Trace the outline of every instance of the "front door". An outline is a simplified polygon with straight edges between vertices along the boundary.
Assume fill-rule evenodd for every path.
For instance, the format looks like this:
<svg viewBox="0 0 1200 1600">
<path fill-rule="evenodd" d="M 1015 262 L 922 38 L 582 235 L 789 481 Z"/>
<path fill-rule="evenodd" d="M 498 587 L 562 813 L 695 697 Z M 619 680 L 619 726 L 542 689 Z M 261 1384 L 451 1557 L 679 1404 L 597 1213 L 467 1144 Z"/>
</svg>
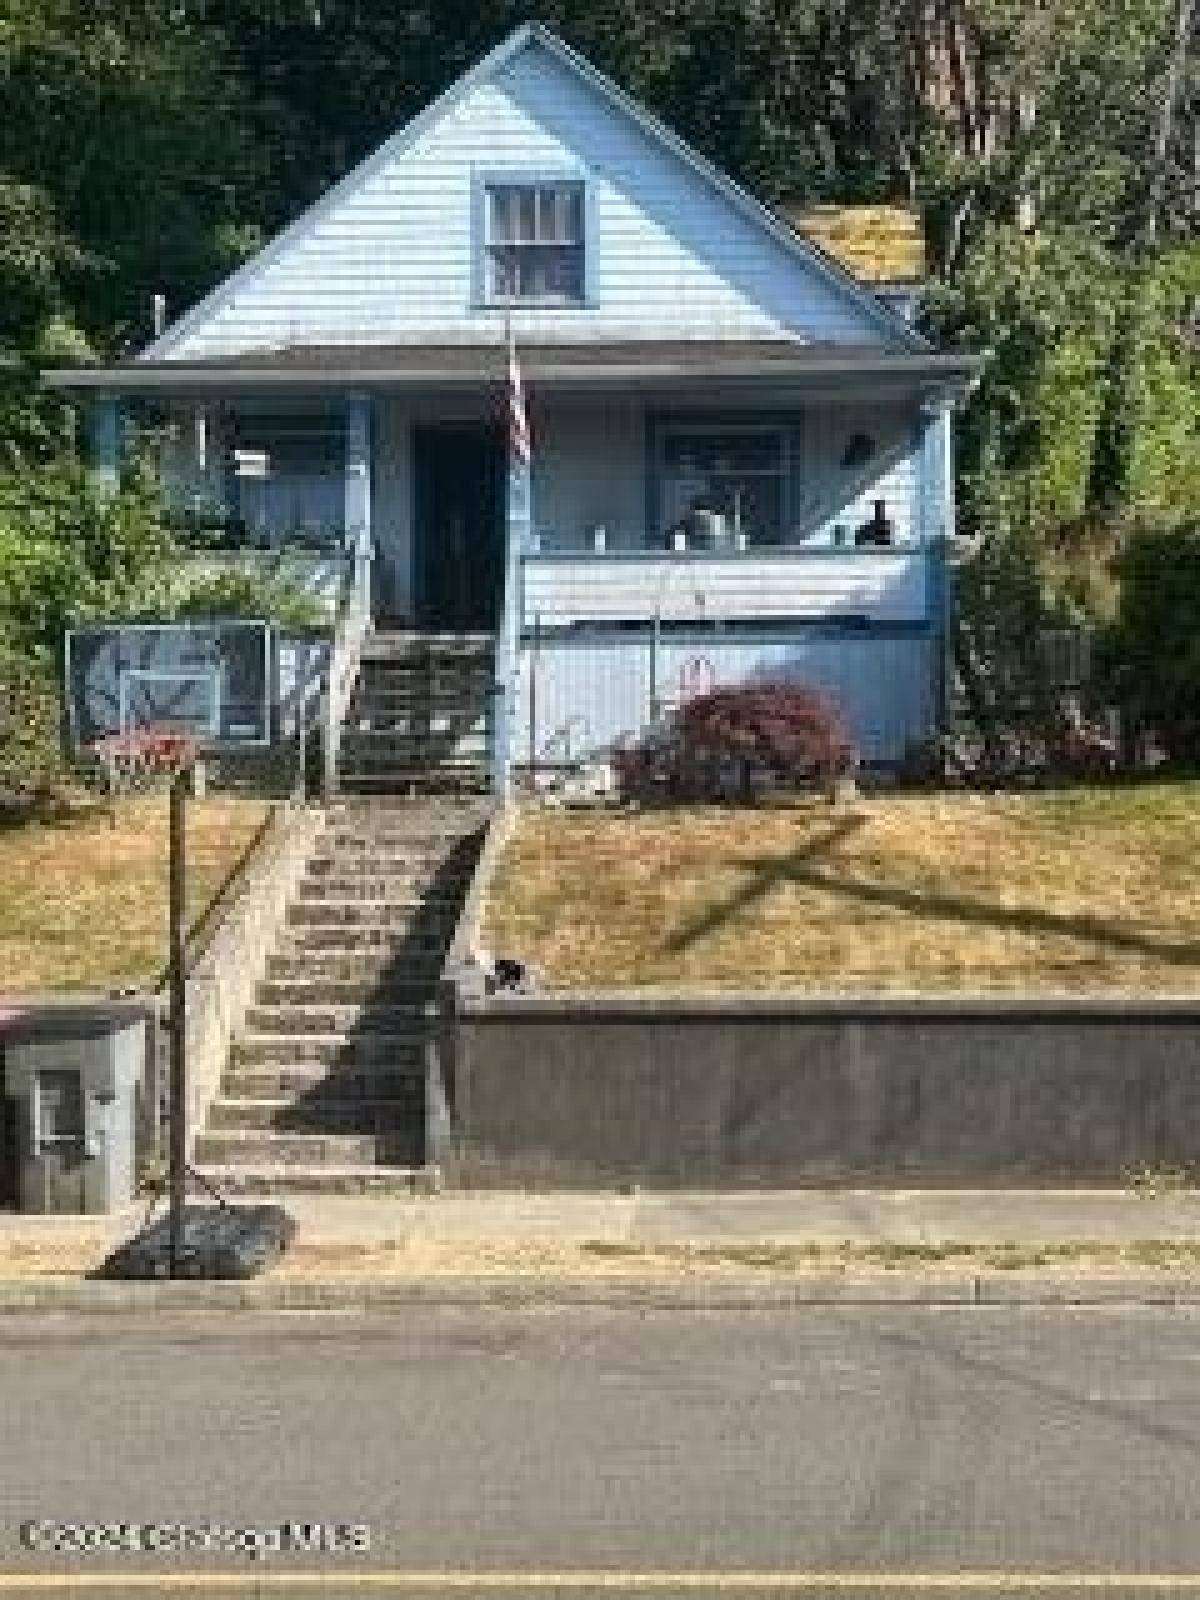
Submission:
<svg viewBox="0 0 1200 1600">
<path fill-rule="evenodd" d="M 420 625 L 437 631 L 492 632 L 497 625 L 503 574 L 505 517 L 503 433 L 495 424 L 458 423 L 416 426 L 413 437 L 417 612 Z"/>
</svg>

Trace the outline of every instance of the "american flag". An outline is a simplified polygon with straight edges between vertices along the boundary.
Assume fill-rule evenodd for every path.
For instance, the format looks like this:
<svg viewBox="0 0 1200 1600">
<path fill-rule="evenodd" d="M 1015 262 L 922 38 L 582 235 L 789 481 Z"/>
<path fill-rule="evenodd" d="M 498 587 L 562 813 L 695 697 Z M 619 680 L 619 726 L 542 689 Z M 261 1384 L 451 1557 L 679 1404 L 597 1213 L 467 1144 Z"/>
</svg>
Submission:
<svg viewBox="0 0 1200 1600">
<path fill-rule="evenodd" d="M 531 460 L 531 447 L 528 420 L 514 333 L 510 322 L 508 330 L 508 408 L 510 460 L 521 467 L 528 467 Z"/>
</svg>

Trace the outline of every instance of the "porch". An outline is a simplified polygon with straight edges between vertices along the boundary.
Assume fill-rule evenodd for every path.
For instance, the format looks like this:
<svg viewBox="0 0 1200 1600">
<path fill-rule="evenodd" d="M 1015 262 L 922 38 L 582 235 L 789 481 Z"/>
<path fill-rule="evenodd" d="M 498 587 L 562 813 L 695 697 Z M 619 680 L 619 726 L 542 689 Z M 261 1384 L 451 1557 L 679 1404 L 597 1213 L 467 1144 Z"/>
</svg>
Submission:
<svg viewBox="0 0 1200 1600">
<path fill-rule="evenodd" d="M 940 552 L 952 525 L 950 410 L 973 370 L 969 362 L 933 355 L 769 344 L 524 347 L 520 355 L 533 436 L 532 521 L 519 539 L 508 521 L 503 351 L 492 346 L 273 352 L 223 363 L 139 363 L 71 375 L 69 387 L 92 392 L 97 472 L 115 476 L 122 397 L 158 427 L 167 497 L 206 560 L 215 545 L 289 552 L 314 562 L 358 559 L 360 625 L 496 635 L 496 771 L 547 758 L 552 732 L 522 689 L 534 647 L 600 645 L 611 661 L 644 655 L 647 637 L 782 642 L 833 659 L 842 640 L 847 661 L 866 640 L 921 642 L 900 674 L 876 651 L 871 694 L 908 693 L 904 735 L 936 726 L 945 595 Z M 331 682 L 344 710 L 353 684 L 354 648 L 335 650 Z M 603 717 L 583 744 L 598 751 L 611 731 Z M 919 705 L 910 692 L 888 685 L 923 677 Z M 895 756 L 896 740 L 876 741 L 871 755 Z"/>
</svg>

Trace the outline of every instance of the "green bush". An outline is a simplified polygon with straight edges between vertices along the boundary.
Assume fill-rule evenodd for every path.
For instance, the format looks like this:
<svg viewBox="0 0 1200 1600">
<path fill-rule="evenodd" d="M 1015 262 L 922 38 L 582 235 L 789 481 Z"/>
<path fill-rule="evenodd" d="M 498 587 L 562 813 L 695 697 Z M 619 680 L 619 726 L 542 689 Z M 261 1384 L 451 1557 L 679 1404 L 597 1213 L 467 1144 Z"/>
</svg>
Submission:
<svg viewBox="0 0 1200 1600">
<path fill-rule="evenodd" d="M 328 618 L 319 600 L 282 573 L 262 573 L 247 569 L 234 568 L 221 572 L 199 571 L 184 575 L 170 601 L 170 619 L 199 620 L 238 617 L 266 619 L 286 630 L 302 633 L 328 626 Z"/>
<path fill-rule="evenodd" d="M 1045 579 L 1036 543 L 1030 535 L 1016 533 L 988 538 L 957 574 L 954 650 L 970 719 L 989 745 L 1004 734 L 1038 737 L 1047 735 L 1057 722 L 1056 697 L 1046 671 L 1042 640 L 1046 628 L 1064 620 L 1047 598 Z"/>
<path fill-rule="evenodd" d="M 66 776 L 60 738 L 60 709 L 55 675 L 45 662 L 24 655 L 0 635 L 0 811 L 13 806 L 23 806 L 57 790 Z"/>
<path fill-rule="evenodd" d="M 1102 640 L 1102 671 L 1106 687 L 1134 727 L 1154 730 L 1172 761 L 1193 766 L 1200 761 L 1200 603 L 1200 523 L 1194 522 L 1172 530 L 1143 530 L 1131 536 L 1115 565 L 1121 586 L 1118 616 Z"/>
<path fill-rule="evenodd" d="M 56 659 L 65 627 L 81 617 L 123 616 L 140 592 L 173 571 L 174 545 L 163 524 L 154 483 L 136 470 L 120 493 L 108 496 L 97 493 L 77 463 L 14 472 L 0 481 L 0 625 L 10 646 L 31 658 L 40 655 Z"/>
</svg>

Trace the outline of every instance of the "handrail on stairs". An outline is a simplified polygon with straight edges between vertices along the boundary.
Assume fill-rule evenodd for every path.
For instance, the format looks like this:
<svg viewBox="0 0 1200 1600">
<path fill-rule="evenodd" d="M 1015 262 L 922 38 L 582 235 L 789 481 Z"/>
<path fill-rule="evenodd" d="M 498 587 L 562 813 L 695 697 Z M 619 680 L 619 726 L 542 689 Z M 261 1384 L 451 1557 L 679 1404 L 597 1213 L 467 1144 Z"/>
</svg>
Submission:
<svg viewBox="0 0 1200 1600">
<path fill-rule="evenodd" d="M 352 568 L 338 604 L 325 689 L 321 701 L 321 714 L 323 757 L 323 794 L 327 803 L 337 794 L 338 764 L 342 726 L 359 669 L 363 646 L 372 626 L 371 587 L 372 541 L 368 530 L 363 529 L 354 534 L 351 546 Z"/>
</svg>

